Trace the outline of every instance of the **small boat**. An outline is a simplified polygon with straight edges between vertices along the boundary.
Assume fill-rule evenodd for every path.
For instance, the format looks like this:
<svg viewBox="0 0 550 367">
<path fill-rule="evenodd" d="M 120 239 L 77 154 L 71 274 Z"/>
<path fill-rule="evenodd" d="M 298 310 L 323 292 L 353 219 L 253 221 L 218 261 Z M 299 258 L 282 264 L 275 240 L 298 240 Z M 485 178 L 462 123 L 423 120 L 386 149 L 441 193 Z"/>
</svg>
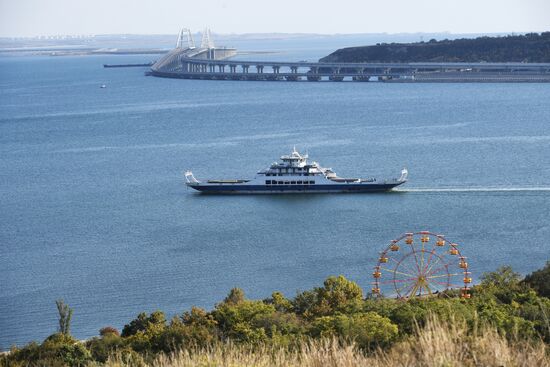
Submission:
<svg viewBox="0 0 550 367">
<path fill-rule="evenodd" d="M 211 194 L 275 194 L 298 193 L 359 193 L 388 191 L 406 182 L 408 175 L 407 169 L 403 169 L 399 178 L 379 180 L 372 178 L 345 178 L 337 176 L 331 168 L 323 168 L 316 162 L 308 163 L 308 154 L 300 154 L 295 148 L 291 153 L 280 157 L 281 162 L 275 162 L 268 168 L 258 172 L 256 177 L 252 179 L 234 179 L 198 181 L 190 170 L 185 172 L 186 185 L 202 193 Z"/>
<path fill-rule="evenodd" d="M 106 85 L 104 84 L 103 83 L 100 87 L 101 89 L 106 88 Z"/>
</svg>

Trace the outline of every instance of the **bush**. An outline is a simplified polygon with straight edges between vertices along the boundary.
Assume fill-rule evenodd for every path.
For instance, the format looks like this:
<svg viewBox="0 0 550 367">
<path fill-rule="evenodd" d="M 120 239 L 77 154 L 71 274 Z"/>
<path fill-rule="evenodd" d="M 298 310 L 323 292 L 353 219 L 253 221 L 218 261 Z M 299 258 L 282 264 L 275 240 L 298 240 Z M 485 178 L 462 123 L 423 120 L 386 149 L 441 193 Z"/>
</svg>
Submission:
<svg viewBox="0 0 550 367">
<path fill-rule="evenodd" d="M 142 333 L 159 331 L 163 329 L 166 325 L 166 321 L 164 313 L 160 311 L 155 311 L 148 316 L 146 313 L 140 313 L 136 319 L 132 320 L 129 324 L 125 325 L 121 334 L 123 337 L 127 337 L 135 335 L 140 332 Z"/>
<path fill-rule="evenodd" d="M 217 328 L 217 322 L 212 315 L 200 308 L 192 307 L 191 312 L 186 312 L 180 317 L 173 318 L 169 326 L 164 329 L 161 333 L 156 336 L 153 342 L 154 351 L 172 352 L 184 348 L 207 347 L 217 342 L 219 338 Z"/>
<path fill-rule="evenodd" d="M 361 288 L 354 282 L 347 280 L 343 275 L 337 277 L 333 276 L 326 279 L 323 287 L 299 293 L 293 301 L 293 307 L 296 312 L 308 319 L 327 315 L 331 315 L 337 312 L 347 313 L 359 311 L 362 306 L 363 293 Z"/>
<path fill-rule="evenodd" d="M 6 366 L 17 365 L 46 367 L 69 366 L 73 366 L 78 367 L 87 365 L 92 360 L 92 356 L 85 346 L 80 343 L 70 336 L 62 333 L 57 333 L 46 338 L 42 344 L 31 343 L 21 349 L 13 350 L 10 354 Z"/>
<path fill-rule="evenodd" d="M 99 331 L 100 336 L 104 337 L 108 335 L 111 335 L 120 336 L 120 335 L 119 331 L 115 328 L 110 326 L 106 326 L 108 327 L 101 328 Z"/>
<path fill-rule="evenodd" d="M 398 326 L 392 323 L 390 319 L 379 315 L 374 312 L 369 312 L 347 315 L 324 316 L 314 320 L 310 329 L 310 335 L 324 338 L 338 336 L 336 337 L 353 341 L 361 348 L 371 348 L 374 346 L 385 346 L 396 339 L 398 334 Z"/>
<path fill-rule="evenodd" d="M 244 299 L 244 294 L 239 298 L 238 302 L 234 302 L 230 297 L 233 292 L 233 289 L 224 302 L 218 304 L 212 314 L 217 323 L 221 333 L 224 338 L 229 338 L 241 342 L 245 342 L 256 343 L 266 341 L 267 337 L 265 329 L 258 324 L 259 320 L 271 315 L 276 311 L 274 305 L 266 304 L 261 301 L 252 301 Z"/>
<path fill-rule="evenodd" d="M 550 298 L 550 261 L 547 261 L 543 269 L 538 270 L 526 276 L 523 283 L 528 285 L 534 289 L 540 296 Z"/>
<path fill-rule="evenodd" d="M 124 350 L 130 350 L 127 341 L 118 335 L 114 333 L 108 332 L 110 333 L 103 333 L 101 338 L 93 338 L 86 342 L 86 347 L 90 352 L 93 359 L 102 363 L 106 362 L 109 356 L 116 354 Z"/>
</svg>

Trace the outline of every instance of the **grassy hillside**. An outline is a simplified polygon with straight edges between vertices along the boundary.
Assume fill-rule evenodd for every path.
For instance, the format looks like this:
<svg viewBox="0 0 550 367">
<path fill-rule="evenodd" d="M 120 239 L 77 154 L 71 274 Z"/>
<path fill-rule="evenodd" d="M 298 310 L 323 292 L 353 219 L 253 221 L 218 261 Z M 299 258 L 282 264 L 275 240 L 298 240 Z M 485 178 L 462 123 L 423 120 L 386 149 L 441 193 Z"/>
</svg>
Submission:
<svg viewBox="0 0 550 367">
<path fill-rule="evenodd" d="M 100 328 L 98 337 L 79 342 L 70 335 L 72 309 L 58 300 L 59 330 L 41 343 L 34 342 L 20 348 L 15 347 L 6 355 L 0 357 L 0 366 L 121 366 L 349 366 L 362 365 L 385 366 L 443 366 L 460 365 L 483 366 L 550 366 L 549 348 L 550 338 L 550 302 L 547 285 L 550 281 L 550 261 L 546 267 L 522 279 L 507 266 L 483 275 L 481 284 L 472 288 L 472 299 L 462 299 L 459 292 L 450 291 L 422 299 L 401 300 L 370 297 L 355 283 L 341 276 L 328 278 L 320 287 L 298 293 L 294 298 L 287 298 L 279 292 L 264 300 L 248 300 L 241 289 L 235 287 L 211 312 L 195 307 L 168 320 L 163 312 L 142 313 L 125 325 L 121 332 L 110 326 Z"/>
<path fill-rule="evenodd" d="M 539 33 L 531 33 L 523 35 L 499 37 L 481 37 L 473 39 L 462 39 L 437 41 L 433 39 L 428 42 L 379 44 L 372 46 L 353 47 L 340 49 L 320 60 L 322 62 L 550 62 L 550 32 Z"/>
</svg>

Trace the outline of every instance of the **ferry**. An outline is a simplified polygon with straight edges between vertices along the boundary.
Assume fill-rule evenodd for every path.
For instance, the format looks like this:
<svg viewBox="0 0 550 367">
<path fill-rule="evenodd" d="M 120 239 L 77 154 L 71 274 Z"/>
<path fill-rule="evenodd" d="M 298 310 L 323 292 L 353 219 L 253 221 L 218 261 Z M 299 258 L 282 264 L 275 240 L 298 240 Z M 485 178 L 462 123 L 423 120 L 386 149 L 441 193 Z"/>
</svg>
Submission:
<svg viewBox="0 0 550 367">
<path fill-rule="evenodd" d="M 379 180 L 375 178 L 347 178 L 339 177 L 331 168 L 323 168 L 316 162 L 308 163 L 308 154 L 300 154 L 295 148 L 291 153 L 280 157 L 281 162 L 272 163 L 269 168 L 258 172 L 255 178 L 249 179 L 208 180 L 203 182 L 196 179 L 191 171 L 185 171 L 186 185 L 202 193 L 213 194 L 276 194 L 299 193 L 356 193 L 389 191 L 395 187 L 403 184 L 407 181 L 408 171 L 404 167 L 399 178 Z"/>
</svg>

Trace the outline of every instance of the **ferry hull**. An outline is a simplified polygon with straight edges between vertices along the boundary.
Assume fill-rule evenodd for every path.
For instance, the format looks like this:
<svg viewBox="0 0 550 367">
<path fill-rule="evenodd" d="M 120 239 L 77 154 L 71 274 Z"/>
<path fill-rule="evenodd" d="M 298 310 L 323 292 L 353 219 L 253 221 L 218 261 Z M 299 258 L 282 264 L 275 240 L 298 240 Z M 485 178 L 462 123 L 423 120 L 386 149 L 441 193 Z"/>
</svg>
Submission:
<svg viewBox="0 0 550 367">
<path fill-rule="evenodd" d="M 357 193 L 380 192 L 388 191 L 405 182 L 393 182 L 391 183 L 369 184 L 332 184 L 306 185 L 302 186 L 294 185 L 278 185 L 274 186 L 260 185 L 219 185 L 197 184 L 188 184 L 188 186 L 205 194 L 293 194 L 316 193 Z"/>
</svg>

